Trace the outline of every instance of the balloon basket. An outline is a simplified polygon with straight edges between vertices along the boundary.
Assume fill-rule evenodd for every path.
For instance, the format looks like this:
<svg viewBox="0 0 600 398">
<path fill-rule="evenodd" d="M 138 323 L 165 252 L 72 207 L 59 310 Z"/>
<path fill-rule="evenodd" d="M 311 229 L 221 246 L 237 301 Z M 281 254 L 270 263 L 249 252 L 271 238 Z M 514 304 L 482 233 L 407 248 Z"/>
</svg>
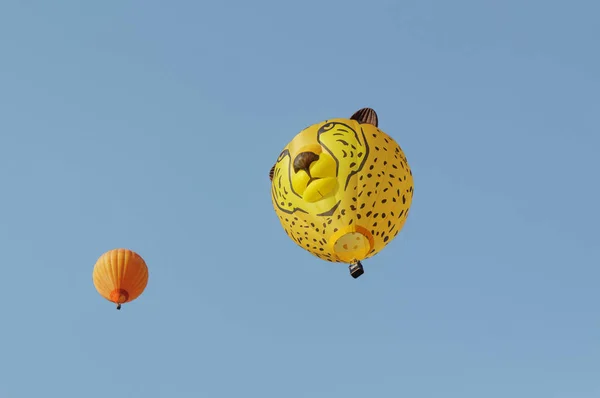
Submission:
<svg viewBox="0 0 600 398">
<path fill-rule="evenodd" d="M 364 274 L 364 269 L 359 260 L 358 262 L 349 266 L 350 274 L 354 279 L 355 279 Z"/>
</svg>

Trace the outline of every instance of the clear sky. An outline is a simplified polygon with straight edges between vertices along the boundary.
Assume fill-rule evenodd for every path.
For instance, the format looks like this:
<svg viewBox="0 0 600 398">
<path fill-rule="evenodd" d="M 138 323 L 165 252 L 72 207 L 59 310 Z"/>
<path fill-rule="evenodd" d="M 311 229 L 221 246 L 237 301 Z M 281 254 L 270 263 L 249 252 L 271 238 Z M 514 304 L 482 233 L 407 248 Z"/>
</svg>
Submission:
<svg viewBox="0 0 600 398">
<path fill-rule="evenodd" d="M 600 3 L 591 1 L 448 1 L 444 0 L 332 1 L 28 1 L 2 0 L 0 7 L 0 298 L 0 398 L 194 397 L 319 398 L 600 398 L 600 201 L 598 151 L 600 144 Z M 379 113 L 380 127 L 400 143 L 414 172 L 414 204 L 404 229 L 384 251 L 365 262 L 366 275 L 352 280 L 345 265 L 325 263 L 301 249 L 286 236 L 271 206 L 268 171 L 287 142 L 304 127 L 332 117 L 347 117 L 365 105 Z M 118 312 L 92 285 L 92 267 L 101 253 L 119 246 L 138 251 L 147 261 L 151 277 L 144 295 Z"/>
</svg>

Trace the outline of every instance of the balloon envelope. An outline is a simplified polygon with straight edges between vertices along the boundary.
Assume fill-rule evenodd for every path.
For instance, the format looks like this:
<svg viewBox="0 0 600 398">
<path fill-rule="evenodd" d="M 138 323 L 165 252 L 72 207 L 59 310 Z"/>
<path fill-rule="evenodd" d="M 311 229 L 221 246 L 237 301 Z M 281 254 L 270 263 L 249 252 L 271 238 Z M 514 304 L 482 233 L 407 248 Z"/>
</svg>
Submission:
<svg viewBox="0 0 600 398">
<path fill-rule="evenodd" d="M 148 280 L 148 269 L 146 263 L 139 254 L 127 249 L 114 249 L 103 254 L 97 261 L 94 267 L 93 274 L 93 283 L 99 294 L 108 300 L 118 305 L 119 310 L 121 304 L 133 301 L 141 295 L 147 286 Z"/>
<path fill-rule="evenodd" d="M 377 127 L 377 117 L 374 111 L 366 108 L 355 114 L 362 112 L 366 115 L 362 120 L 346 119 L 331 119 L 308 127 L 302 131 L 283 149 L 270 173 L 272 180 L 272 201 L 274 209 L 286 233 L 295 243 L 319 258 L 332 262 L 354 263 L 377 254 L 397 236 L 406 221 L 413 197 L 413 176 L 405 155 L 396 141 Z"/>
</svg>

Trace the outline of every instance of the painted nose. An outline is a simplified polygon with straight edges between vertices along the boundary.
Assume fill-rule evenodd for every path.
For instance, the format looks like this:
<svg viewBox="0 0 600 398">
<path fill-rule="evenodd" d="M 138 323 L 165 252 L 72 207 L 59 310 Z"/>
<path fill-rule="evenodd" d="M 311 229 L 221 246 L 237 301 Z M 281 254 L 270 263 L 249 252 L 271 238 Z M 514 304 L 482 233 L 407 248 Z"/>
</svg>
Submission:
<svg viewBox="0 0 600 398">
<path fill-rule="evenodd" d="M 311 164 L 319 159 L 319 155 L 312 152 L 302 152 L 296 156 L 293 163 L 294 169 L 296 173 L 300 170 L 304 170 L 309 174 L 309 168 Z"/>
</svg>

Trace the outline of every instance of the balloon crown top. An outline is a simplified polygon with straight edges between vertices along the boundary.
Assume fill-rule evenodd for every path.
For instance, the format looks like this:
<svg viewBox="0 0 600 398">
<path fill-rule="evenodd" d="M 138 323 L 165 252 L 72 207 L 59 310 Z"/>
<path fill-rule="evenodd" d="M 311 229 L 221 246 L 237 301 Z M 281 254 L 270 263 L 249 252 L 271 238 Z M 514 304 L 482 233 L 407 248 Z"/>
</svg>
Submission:
<svg viewBox="0 0 600 398">
<path fill-rule="evenodd" d="M 353 114 L 350 119 L 358 121 L 359 123 L 363 123 L 370 124 L 378 128 L 378 117 L 375 111 L 371 108 L 362 108 Z"/>
</svg>

